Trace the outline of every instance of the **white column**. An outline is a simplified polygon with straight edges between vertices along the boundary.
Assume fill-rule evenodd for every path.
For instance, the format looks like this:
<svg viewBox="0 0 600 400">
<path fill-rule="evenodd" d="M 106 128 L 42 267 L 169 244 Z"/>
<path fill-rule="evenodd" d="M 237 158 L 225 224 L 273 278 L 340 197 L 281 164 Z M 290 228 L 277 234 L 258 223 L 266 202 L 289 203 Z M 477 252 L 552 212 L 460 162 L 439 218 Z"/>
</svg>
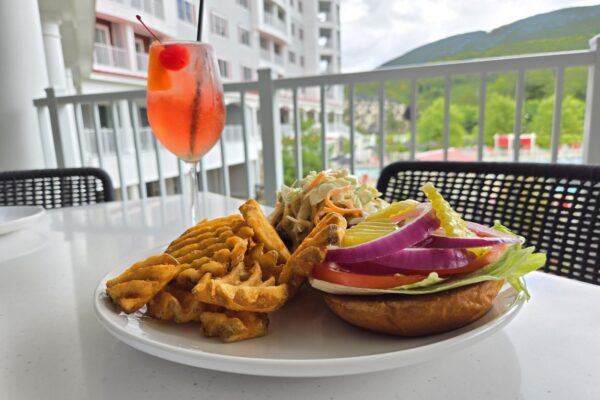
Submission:
<svg viewBox="0 0 600 400">
<path fill-rule="evenodd" d="M 124 47 L 127 52 L 129 64 L 129 68 L 133 71 L 138 71 L 137 66 L 137 60 L 135 46 L 135 35 L 132 24 L 122 24 L 123 31 Z"/>
<path fill-rule="evenodd" d="M 10 1 L 0 1 L 0 48 L 2 71 L 0 75 L 0 170 L 44 168 L 44 159 L 40 137 L 37 113 L 33 103 L 34 98 L 44 97 L 44 88 L 47 84 L 47 76 L 39 11 L 37 0 L 22 0 L 17 3 Z"/>
<path fill-rule="evenodd" d="M 73 87 L 73 83 L 68 81 L 69 74 L 67 73 L 64 60 L 60 30 L 60 21 L 55 20 L 53 21 L 44 21 L 42 24 L 43 39 L 48 76 L 49 85 L 55 89 L 58 96 L 63 95 L 72 94 L 69 89 Z M 81 165 L 80 162 L 75 117 L 73 106 L 58 106 L 59 119 L 61 128 L 62 144 L 54 143 L 54 146 L 63 145 L 65 166 L 76 166 Z"/>
</svg>

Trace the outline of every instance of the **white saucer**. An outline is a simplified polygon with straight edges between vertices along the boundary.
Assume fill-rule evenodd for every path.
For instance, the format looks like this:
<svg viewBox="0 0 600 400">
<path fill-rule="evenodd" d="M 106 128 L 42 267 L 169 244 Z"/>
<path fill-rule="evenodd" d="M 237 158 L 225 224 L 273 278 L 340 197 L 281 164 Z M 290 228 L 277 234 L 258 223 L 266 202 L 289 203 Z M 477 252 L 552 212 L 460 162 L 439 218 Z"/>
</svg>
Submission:
<svg viewBox="0 0 600 400">
<path fill-rule="evenodd" d="M 44 208 L 39 206 L 4 206 L 0 208 L 0 235 L 22 229 L 33 223 L 41 217 L 45 212 Z"/>
</svg>

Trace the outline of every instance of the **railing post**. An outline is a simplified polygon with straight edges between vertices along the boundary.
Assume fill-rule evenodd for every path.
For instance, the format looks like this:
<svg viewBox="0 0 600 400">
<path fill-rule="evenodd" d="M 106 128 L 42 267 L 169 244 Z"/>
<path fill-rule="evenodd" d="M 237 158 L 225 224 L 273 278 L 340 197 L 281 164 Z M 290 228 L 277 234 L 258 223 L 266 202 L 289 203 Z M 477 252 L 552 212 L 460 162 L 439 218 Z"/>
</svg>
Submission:
<svg viewBox="0 0 600 400">
<path fill-rule="evenodd" d="M 597 35 L 590 40 L 590 49 L 595 52 L 595 59 L 594 64 L 589 66 L 587 83 L 586 106 L 584 128 L 583 161 L 587 164 L 600 164 L 600 35 Z"/>
<path fill-rule="evenodd" d="M 56 162 L 57 168 L 64 168 L 65 166 L 64 150 L 60 128 L 60 122 L 58 110 L 58 105 L 56 100 L 56 96 L 54 88 L 50 87 L 45 89 L 52 133 L 55 151 Z"/>
<path fill-rule="evenodd" d="M 276 94 L 273 85 L 272 73 L 270 69 L 258 69 L 258 84 L 260 111 L 260 119 L 263 148 L 264 184 L 264 194 L 266 204 L 271 206 L 275 204 L 277 198 L 276 193 L 283 182 L 283 171 L 281 141 L 281 133 L 279 127 L 279 118 Z"/>
</svg>

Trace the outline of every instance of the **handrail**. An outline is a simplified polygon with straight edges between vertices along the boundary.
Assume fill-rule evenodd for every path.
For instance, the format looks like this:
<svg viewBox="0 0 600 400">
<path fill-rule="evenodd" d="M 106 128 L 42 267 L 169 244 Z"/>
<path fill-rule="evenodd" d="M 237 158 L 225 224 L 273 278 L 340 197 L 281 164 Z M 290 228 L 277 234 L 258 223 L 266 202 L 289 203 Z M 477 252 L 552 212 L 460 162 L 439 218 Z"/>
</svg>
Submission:
<svg viewBox="0 0 600 400">
<path fill-rule="evenodd" d="M 592 65 L 595 61 L 596 52 L 591 50 L 579 50 L 551 53 L 545 53 L 533 55 L 501 57 L 422 64 L 415 64 L 398 67 L 388 67 L 369 71 L 285 78 L 272 80 L 276 89 L 304 86 L 335 85 L 372 82 L 377 81 L 418 79 L 450 75 L 475 74 L 516 70 L 520 68 L 535 69 L 554 67 L 564 67 Z"/>
<path fill-rule="evenodd" d="M 253 81 L 225 83 L 223 91 L 239 100 L 228 100 L 242 106 L 242 121 L 232 122 L 242 128 L 229 128 L 228 134 L 223 135 L 221 145 L 217 147 L 222 166 L 229 165 L 228 157 L 244 155 L 247 195 L 253 195 L 254 174 L 250 172 L 250 162 L 256 148 L 248 146 L 255 143 L 249 135 L 260 127 L 265 200 L 270 205 L 276 201 L 275 193 L 283 181 L 282 151 L 281 147 L 282 129 L 294 137 L 295 177 L 302 177 L 302 134 L 298 119 L 301 103 L 309 102 L 320 115 L 315 130 L 321 133 L 321 156 L 323 165 L 327 167 L 329 159 L 326 134 L 348 133 L 350 141 L 349 167 L 354 173 L 357 163 L 355 145 L 360 137 L 356 138 L 355 89 L 357 84 L 374 82 L 378 85 L 375 134 L 378 140 L 368 145 L 375 148 L 379 167 L 384 166 L 385 146 L 385 82 L 403 80 L 410 82 L 407 153 L 413 161 L 416 156 L 418 79 L 439 77 L 444 79 L 443 160 L 448 159 L 450 142 L 450 112 L 452 76 L 457 75 L 474 75 L 479 77 L 479 117 L 476 135 L 477 159 L 483 160 L 487 79 L 490 73 L 510 71 L 518 74 L 516 86 L 513 148 L 506 152 L 519 162 L 521 147 L 521 115 L 524 108 L 524 92 L 527 71 L 537 69 L 553 69 L 555 73 L 555 102 L 552 123 L 551 162 L 558 162 L 560 128 L 565 68 L 580 66 L 589 67 L 584 130 L 584 162 L 600 164 L 600 35 L 590 40 L 590 49 L 584 50 L 434 63 L 385 68 L 369 71 L 273 79 L 273 71 L 266 69 L 259 70 L 258 79 Z M 141 145 L 140 136 L 144 131 L 140 124 L 137 103 L 146 98 L 146 90 L 141 90 L 75 95 L 57 95 L 50 87 L 46 97 L 33 100 L 37 108 L 48 108 L 50 121 L 54 143 L 63 143 L 58 107 L 75 105 L 78 130 L 76 137 L 79 141 L 80 159 L 84 160 L 81 138 L 86 132 L 82 128 L 81 105 L 92 105 L 97 156 L 100 163 L 108 166 L 109 160 L 103 157 L 100 136 L 105 134 L 98 121 L 98 104 L 108 104 L 132 124 L 128 127 L 118 127 L 107 140 L 114 140 L 115 150 L 120 151 L 121 140 L 132 140 L 122 138 L 122 131 L 132 131 L 139 179 L 149 176 L 141 171 L 145 161 L 140 159 Z M 337 121 L 330 122 L 327 117 L 330 107 L 341 107 L 343 103 L 339 97 L 330 102 L 329 88 L 336 85 L 345 87 L 350 95 L 348 112 L 349 122 L 347 129 L 340 129 Z M 293 125 L 280 127 L 279 102 L 283 102 L 293 117 Z M 165 188 L 159 151 L 155 149 L 161 191 L 164 195 Z M 54 148 L 58 165 L 65 164 L 65 154 L 60 144 Z M 255 118 L 246 117 L 246 109 L 251 102 L 261 110 Z M 230 176 L 222 172 L 223 192 L 230 193 Z M 228 148 L 240 135 L 243 140 L 243 148 L 239 151 Z M 202 187 L 207 188 L 207 166 L 203 162 L 202 173 Z M 115 102 L 127 102 L 127 107 L 116 109 Z M 139 181 L 141 197 L 145 196 L 145 186 Z M 316 88 L 305 95 L 304 88 Z M 120 175 L 122 161 L 117 160 Z M 250 130 L 248 124 L 257 120 Z"/>
</svg>

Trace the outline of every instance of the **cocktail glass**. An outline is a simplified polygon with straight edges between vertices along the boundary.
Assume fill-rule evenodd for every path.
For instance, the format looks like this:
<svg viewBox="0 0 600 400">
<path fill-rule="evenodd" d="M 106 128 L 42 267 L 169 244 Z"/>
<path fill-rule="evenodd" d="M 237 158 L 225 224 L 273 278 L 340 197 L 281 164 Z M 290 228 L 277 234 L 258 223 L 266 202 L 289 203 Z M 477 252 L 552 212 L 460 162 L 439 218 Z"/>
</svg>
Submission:
<svg viewBox="0 0 600 400">
<path fill-rule="evenodd" d="M 206 153 L 218 142 L 224 126 L 225 114 L 222 84 L 212 46 L 206 43 L 187 41 L 172 41 L 168 42 L 154 42 L 150 47 L 147 92 L 147 110 L 150 126 L 158 141 L 187 165 L 190 184 L 191 222 L 196 223 L 197 187 L 197 164 Z"/>
</svg>

